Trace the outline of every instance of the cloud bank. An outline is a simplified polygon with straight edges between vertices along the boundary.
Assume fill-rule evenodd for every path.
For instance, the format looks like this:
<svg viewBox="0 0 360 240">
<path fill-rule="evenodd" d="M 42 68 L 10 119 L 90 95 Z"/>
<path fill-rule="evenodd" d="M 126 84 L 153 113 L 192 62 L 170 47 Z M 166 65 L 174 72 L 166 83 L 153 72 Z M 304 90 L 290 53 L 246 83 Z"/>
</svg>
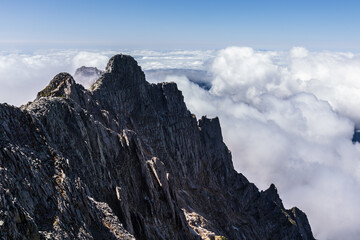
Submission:
<svg viewBox="0 0 360 240">
<path fill-rule="evenodd" d="M 286 207 L 298 206 L 307 214 L 315 236 L 320 239 L 357 239 L 360 233 L 360 205 L 360 145 L 351 142 L 355 125 L 360 127 L 360 112 L 357 108 L 360 104 L 360 54 L 336 52 L 312 52 L 300 47 L 295 47 L 287 51 L 260 51 L 244 47 L 231 47 L 218 51 L 173 51 L 167 52 L 145 51 L 120 51 L 127 54 L 133 55 L 147 73 L 148 80 L 153 82 L 164 81 L 174 81 L 183 92 L 188 108 L 199 117 L 204 114 L 210 117 L 219 116 L 225 141 L 232 153 L 235 168 L 261 189 L 266 189 L 271 183 L 275 183 Z M 117 53 L 113 51 L 56 51 L 30 54 L 12 53 L 0 53 L 0 101 L 18 105 L 35 98 L 36 92 L 45 87 L 55 74 L 64 71 L 74 73 L 75 69 L 84 65 L 104 69 L 109 57 Z M 189 75 L 192 79 L 202 75 L 201 82 L 207 81 L 207 86 L 212 86 L 208 91 L 200 87 L 194 79 L 188 80 Z"/>
<path fill-rule="evenodd" d="M 357 239 L 360 233 L 360 221 L 357 217 L 360 213 L 360 145 L 351 142 L 355 125 L 360 124 L 360 113 L 357 109 L 360 103 L 360 56 L 350 53 L 318 52 L 310 52 L 303 48 L 297 47 L 287 52 L 256 51 L 250 48 L 231 47 L 218 52 L 208 69 L 212 76 L 211 89 L 207 91 L 190 81 L 186 77 L 168 76 L 166 81 L 175 81 L 183 92 L 188 107 L 197 115 L 220 116 L 225 141 L 232 152 L 235 168 L 262 189 L 266 189 L 270 183 L 275 183 L 286 206 L 299 206 L 308 216 L 315 236 L 320 239 Z"/>
<path fill-rule="evenodd" d="M 62 72 L 67 72 L 74 74 L 75 70 L 81 66 L 96 67 L 101 70 L 105 69 L 108 59 L 112 56 L 119 53 L 128 54 L 134 56 L 141 66 L 143 70 L 164 69 L 190 69 L 199 70 L 203 68 L 205 62 L 213 56 L 216 51 L 174 51 L 160 52 L 145 50 L 135 50 L 131 51 L 127 50 L 115 51 L 81 51 L 75 50 L 57 51 L 46 51 L 30 53 L 12 52 L 0 52 L 0 102 L 6 102 L 10 104 L 17 105 L 25 104 L 26 102 L 34 99 L 38 91 L 44 88 L 57 73 Z"/>
<path fill-rule="evenodd" d="M 44 88 L 57 73 L 64 72 L 74 73 L 75 69 L 84 65 L 89 66 L 99 66 L 104 69 L 109 57 L 103 53 L 99 53 L 75 51 L 65 51 L 57 52 L 53 52 L 41 52 L 30 54 L 15 53 L 1 54 L 0 59 L 0 102 L 4 102 L 15 105 L 19 105 L 24 104 L 28 101 L 33 100 L 36 96 L 37 92 Z"/>
<path fill-rule="evenodd" d="M 360 111 L 355 111 L 356 107 L 359 103 L 360 89 L 360 55 L 356 55 L 352 53 L 316 52 L 308 52 L 306 49 L 299 47 L 292 48 L 289 52 L 267 52 L 255 51 L 250 48 L 241 48 L 233 47 L 220 51 L 212 66 L 211 71 L 215 72 L 216 76 L 213 82 L 213 86 L 212 93 L 216 95 L 230 95 L 234 101 L 242 101 L 250 103 L 255 103 L 260 95 L 268 93 L 280 98 L 286 97 L 296 93 L 303 92 L 312 93 L 322 100 L 328 101 L 335 110 L 344 115 L 359 123 L 360 121 Z"/>
</svg>

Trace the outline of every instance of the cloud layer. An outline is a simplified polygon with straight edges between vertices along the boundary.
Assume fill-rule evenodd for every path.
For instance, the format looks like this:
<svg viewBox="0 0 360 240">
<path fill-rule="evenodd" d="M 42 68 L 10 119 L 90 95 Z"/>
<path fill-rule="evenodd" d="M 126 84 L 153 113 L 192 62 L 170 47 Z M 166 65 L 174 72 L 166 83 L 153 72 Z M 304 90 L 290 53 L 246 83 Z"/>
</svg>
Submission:
<svg viewBox="0 0 360 240">
<path fill-rule="evenodd" d="M 32 100 L 36 97 L 37 92 L 44 88 L 57 73 L 64 72 L 74 73 L 75 69 L 84 65 L 89 66 L 98 66 L 104 69 L 109 57 L 102 53 L 74 51 L 62 51 L 60 52 L 42 52 L 30 54 L 12 53 L 4 54 L 0 55 L 0 102 L 6 102 L 15 105 L 20 105 Z"/>
<path fill-rule="evenodd" d="M 218 51 L 175 51 L 167 52 L 145 51 L 121 51 L 135 57 L 144 70 L 148 70 L 148 80 L 153 82 L 162 81 L 175 81 L 183 92 L 187 106 L 197 115 L 219 116 L 225 141 L 232 152 L 235 168 L 261 189 L 265 189 L 272 183 L 276 184 L 286 207 L 298 206 L 308 215 L 315 237 L 321 239 L 355 239 L 360 233 L 358 216 L 360 212 L 360 145 L 351 143 L 354 126 L 360 126 L 360 112 L 357 108 L 360 104 L 360 55 L 352 53 L 330 52 L 312 52 L 300 47 L 293 48 L 288 51 L 260 51 L 244 47 L 231 47 Z M 84 65 L 104 69 L 109 57 L 117 53 L 113 51 L 63 51 L 28 54 L 14 53 L 0 53 L 0 101 L 18 105 L 33 99 L 38 91 L 47 85 L 56 73 L 66 71 L 74 74 L 75 69 Z M 211 86 L 210 90 L 206 90 L 188 79 L 201 75 L 201 82 L 207 81 L 207 86 Z"/>
<path fill-rule="evenodd" d="M 0 52 L 0 102 L 6 102 L 10 104 L 17 105 L 25 104 L 26 102 L 34 99 L 38 91 L 44 88 L 55 75 L 60 72 L 67 72 L 74 74 L 75 70 L 81 66 L 94 67 L 104 70 L 108 60 L 112 56 L 120 52 L 134 56 L 141 66 L 143 70 L 162 69 L 192 69 L 199 70 L 203 68 L 205 62 L 213 56 L 216 51 L 174 51 L 160 52 L 145 50 L 136 50 L 131 51 L 127 50 L 115 51 L 86 51 L 69 50 L 65 51 L 54 51 L 27 53 L 11 52 L 12 53 Z"/>
<path fill-rule="evenodd" d="M 256 51 L 250 48 L 231 47 L 218 52 L 208 69 L 212 76 L 210 91 L 206 91 L 184 77 L 168 76 L 166 80 L 177 82 L 184 95 L 189 108 L 198 115 L 220 116 L 225 141 L 232 151 L 235 168 L 262 189 L 266 189 L 270 183 L 275 183 L 286 206 L 298 206 L 307 213 L 315 235 L 318 239 L 356 239 L 360 232 L 360 221 L 357 217 L 360 213 L 360 146 L 351 142 L 354 126 L 360 124 L 360 113 L 357 109 L 360 103 L 359 85 L 360 79 L 360 67 L 359 56 L 351 53 L 310 52 L 303 48 L 294 48 L 287 52 Z"/>
</svg>

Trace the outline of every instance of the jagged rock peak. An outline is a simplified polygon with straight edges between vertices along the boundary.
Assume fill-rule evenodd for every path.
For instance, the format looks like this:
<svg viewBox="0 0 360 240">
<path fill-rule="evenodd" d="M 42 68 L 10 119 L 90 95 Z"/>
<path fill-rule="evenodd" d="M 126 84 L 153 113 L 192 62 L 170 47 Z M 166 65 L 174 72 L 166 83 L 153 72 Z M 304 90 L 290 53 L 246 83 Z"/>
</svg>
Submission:
<svg viewBox="0 0 360 240">
<path fill-rule="evenodd" d="M 132 57 L 128 55 L 119 54 L 112 57 L 109 61 L 105 70 L 105 73 L 92 85 L 90 89 L 94 91 L 99 89 L 114 90 L 121 88 L 132 86 L 146 85 L 145 75 L 138 64 L 136 60 Z"/>
<path fill-rule="evenodd" d="M 43 90 L 38 93 L 36 99 L 38 99 L 42 97 L 56 96 L 57 97 L 64 97 L 69 94 L 70 88 L 71 86 L 75 85 L 75 81 L 72 76 L 68 73 L 64 72 L 57 74 Z"/>
<path fill-rule="evenodd" d="M 120 54 L 119 54 L 110 58 L 105 71 L 107 73 L 133 73 L 140 70 L 141 72 L 141 69 L 138 65 L 137 61 L 132 57 L 128 55 Z"/>
<path fill-rule="evenodd" d="M 263 192 L 267 199 L 273 202 L 279 206 L 283 208 L 284 207 L 279 195 L 276 186 L 272 183 L 268 189 Z"/>
<path fill-rule="evenodd" d="M 223 142 L 221 129 L 220 125 L 219 118 L 217 117 L 210 119 L 205 116 L 201 116 L 203 117 L 198 121 L 198 125 L 200 129 L 200 130 L 204 131 L 206 128 L 206 130 L 212 137 L 213 138 Z"/>
</svg>

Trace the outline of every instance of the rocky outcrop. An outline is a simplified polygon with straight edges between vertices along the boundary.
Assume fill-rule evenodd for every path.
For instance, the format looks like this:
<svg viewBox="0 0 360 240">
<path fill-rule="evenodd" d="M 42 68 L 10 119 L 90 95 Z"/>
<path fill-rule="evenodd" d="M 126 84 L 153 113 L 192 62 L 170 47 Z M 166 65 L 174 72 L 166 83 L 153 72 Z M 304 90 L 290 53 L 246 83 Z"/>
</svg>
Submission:
<svg viewBox="0 0 360 240">
<path fill-rule="evenodd" d="M 131 56 L 117 55 L 110 59 L 105 72 L 88 90 L 75 82 L 70 74 L 59 73 L 44 90 L 40 91 L 35 101 L 19 108 L 3 104 L 0 108 L 0 239 L 7 239 L 302 239 L 314 239 L 305 214 L 296 208 L 285 210 L 274 185 L 262 193 L 241 174 L 234 170 L 230 153 L 223 141 L 218 118 L 210 119 L 203 117 L 199 120 L 187 110 L 183 97 L 175 83 L 148 84 L 140 67 Z"/>
<path fill-rule="evenodd" d="M 353 138 L 352 136 L 352 141 L 353 143 L 360 142 L 360 130 L 355 128 L 354 131 Z"/>
</svg>

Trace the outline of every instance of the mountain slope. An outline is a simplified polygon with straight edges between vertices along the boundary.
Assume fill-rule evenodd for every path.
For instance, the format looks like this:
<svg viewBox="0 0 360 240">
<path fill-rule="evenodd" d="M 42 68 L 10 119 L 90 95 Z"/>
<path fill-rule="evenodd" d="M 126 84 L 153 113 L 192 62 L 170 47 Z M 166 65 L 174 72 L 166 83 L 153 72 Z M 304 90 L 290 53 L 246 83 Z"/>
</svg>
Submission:
<svg viewBox="0 0 360 240">
<path fill-rule="evenodd" d="M 19 108 L 0 104 L 0 237 L 4 239 L 205 239 L 218 239 L 223 236 L 229 239 L 314 239 L 305 214 L 296 208 L 286 211 L 273 184 L 268 190 L 261 192 L 242 175 L 234 170 L 230 152 L 223 142 L 219 120 L 203 117 L 198 121 L 187 109 L 182 96 L 175 83 L 150 84 L 146 82 L 144 74 L 133 58 L 125 55 L 116 55 L 110 59 L 104 74 L 87 90 L 75 82 L 71 75 L 63 72 L 57 75 L 33 102 Z"/>
</svg>

